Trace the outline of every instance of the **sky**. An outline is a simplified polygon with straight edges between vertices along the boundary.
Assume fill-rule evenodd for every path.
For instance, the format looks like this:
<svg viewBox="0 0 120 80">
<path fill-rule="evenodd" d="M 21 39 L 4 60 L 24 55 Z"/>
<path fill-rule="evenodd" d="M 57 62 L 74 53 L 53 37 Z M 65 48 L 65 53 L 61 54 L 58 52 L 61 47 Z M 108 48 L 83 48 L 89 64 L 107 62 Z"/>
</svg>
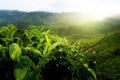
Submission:
<svg viewBox="0 0 120 80">
<path fill-rule="evenodd" d="M 78 12 L 88 14 L 93 16 L 97 18 L 97 17 L 100 18 L 113 15 L 118 14 L 120 14 L 120 0 L 0 0 L 0 10 L 17 10 L 30 12 L 33 11 L 41 11 L 56 12 Z"/>
</svg>

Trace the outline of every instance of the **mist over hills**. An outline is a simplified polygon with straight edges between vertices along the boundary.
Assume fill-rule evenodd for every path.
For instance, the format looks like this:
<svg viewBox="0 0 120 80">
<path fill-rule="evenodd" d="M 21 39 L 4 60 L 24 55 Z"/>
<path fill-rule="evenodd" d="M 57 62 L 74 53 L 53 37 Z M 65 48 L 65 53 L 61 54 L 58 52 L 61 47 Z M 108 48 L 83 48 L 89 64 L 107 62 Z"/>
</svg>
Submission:
<svg viewBox="0 0 120 80">
<path fill-rule="evenodd" d="M 19 25 L 19 23 L 22 23 L 24 25 L 42 25 L 51 24 L 49 25 L 53 24 L 57 24 L 60 23 L 64 24 L 68 23 L 66 24 L 81 24 L 81 23 L 90 21 L 91 18 L 90 17 L 79 13 L 73 12 L 59 13 L 43 12 L 39 11 L 33 12 L 25 12 L 14 10 L 13 11 L 9 10 L 0 10 L 0 26 L 2 26 L 8 24 L 12 24 Z"/>
<path fill-rule="evenodd" d="M 0 10 L 0 27 L 3 26 L 10 24 L 13 24 L 22 29 L 23 28 L 24 28 L 28 27 L 32 25 L 33 26 L 44 26 L 45 28 L 49 28 L 53 30 L 57 30 L 58 33 L 62 34 L 66 34 L 66 31 L 70 30 L 69 31 L 67 34 L 73 34 L 81 32 L 102 32 L 111 31 L 115 30 L 120 29 L 120 16 L 118 16 L 110 17 L 100 21 L 93 20 L 90 16 L 83 14 L 75 12 L 56 13 L 48 12 L 37 11 L 35 12 L 26 12 L 14 10 Z"/>
</svg>

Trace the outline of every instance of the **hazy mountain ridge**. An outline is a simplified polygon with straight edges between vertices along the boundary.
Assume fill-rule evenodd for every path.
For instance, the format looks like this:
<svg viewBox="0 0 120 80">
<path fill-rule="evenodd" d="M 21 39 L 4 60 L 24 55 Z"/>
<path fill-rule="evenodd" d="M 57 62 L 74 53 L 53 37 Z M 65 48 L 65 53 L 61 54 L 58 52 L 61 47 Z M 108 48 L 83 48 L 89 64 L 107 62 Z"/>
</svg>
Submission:
<svg viewBox="0 0 120 80">
<path fill-rule="evenodd" d="M 56 24 L 60 23 L 61 25 L 61 23 L 70 24 L 80 24 L 85 21 L 88 19 L 88 18 L 85 20 L 83 20 L 87 17 L 84 15 L 79 13 L 71 12 L 63 13 L 59 13 L 43 12 L 39 11 L 33 12 L 25 12 L 19 11 L 13 10 L 15 11 L 5 10 L 0 10 L 0 26 L 2 26 L 8 24 L 18 24 L 20 21 L 20 23 L 24 21 L 24 24 L 29 25 L 31 24 L 36 25 L 41 25 L 52 24 Z"/>
<path fill-rule="evenodd" d="M 90 17 L 80 13 L 73 12 L 59 13 L 43 12 L 39 11 L 33 12 L 26 12 L 14 10 L 13 11 L 11 10 L 0 10 L 0 26 L 8 25 L 9 24 L 13 24 L 17 26 L 17 27 L 24 28 L 28 27 L 30 25 L 39 26 L 43 26 L 57 30 L 61 33 L 61 30 L 65 30 L 71 28 L 73 29 L 71 32 L 72 34 L 72 31 L 74 32 L 76 31 L 73 31 L 74 30 L 78 30 L 77 32 L 82 30 L 82 28 L 86 27 L 86 28 L 85 32 L 90 31 L 91 28 L 95 29 L 96 27 L 96 30 L 93 30 L 98 32 L 103 31 L 101 32 L 111 31 L 115 30 L 120 29 L 120 16 L 111 17 L 106 19 L 102 21 L 95 21 L 95 22 L 91 20 L 90 21 Z M 74 29 L 72 28 L 76 28 Z M 91 31 L 93 31 L 92 29 Z"/>
</svg>

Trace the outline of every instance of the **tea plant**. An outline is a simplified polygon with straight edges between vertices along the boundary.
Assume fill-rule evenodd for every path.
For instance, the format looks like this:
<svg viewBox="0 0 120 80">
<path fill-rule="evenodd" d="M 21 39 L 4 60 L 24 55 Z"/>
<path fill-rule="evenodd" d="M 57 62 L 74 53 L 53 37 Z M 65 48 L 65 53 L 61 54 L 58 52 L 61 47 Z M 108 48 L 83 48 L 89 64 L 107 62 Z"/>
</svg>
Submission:
<svg viewBox="0 0 120 80">
<path fill-rule="evenodd" d="M 22 30 L 17 29 L 14 25 L 8 25 L 7 27 L 5 26 L 0 28 L 0 79 L 3 80 L 47 80 L 91 80 L 97 80 L 96 75 L 93 69 L 89 68 L 88 64 L 85 58 L 86 58 L 85 55 L 80 52 L 78 46 L 74 45 L 71 44 L 68 40 L 61 38 L 53 33 L 52 35 L 50 30 L 45 31 L 41 29 L 34 28 L 34 27 L 30 29 Z"/>
</svg>

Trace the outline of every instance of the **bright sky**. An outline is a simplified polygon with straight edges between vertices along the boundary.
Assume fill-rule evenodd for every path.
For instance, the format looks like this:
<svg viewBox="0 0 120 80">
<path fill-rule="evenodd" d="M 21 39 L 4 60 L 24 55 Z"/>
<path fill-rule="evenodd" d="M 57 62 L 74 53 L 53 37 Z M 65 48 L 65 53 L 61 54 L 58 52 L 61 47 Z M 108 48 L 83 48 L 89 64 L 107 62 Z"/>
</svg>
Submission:
<svg viewBox="0 0 120 80">
<path fill-rule="evenodd" d="M 29 11 L 42 11 L 57 12 L 79 12 L 88 14 L 94 16 L 97 20 L 97 18 L 101 18 L 115 14 L 120 14 L 120 0 L 0 0 L 0 10 L 14 10 Z"/>
</svg>

